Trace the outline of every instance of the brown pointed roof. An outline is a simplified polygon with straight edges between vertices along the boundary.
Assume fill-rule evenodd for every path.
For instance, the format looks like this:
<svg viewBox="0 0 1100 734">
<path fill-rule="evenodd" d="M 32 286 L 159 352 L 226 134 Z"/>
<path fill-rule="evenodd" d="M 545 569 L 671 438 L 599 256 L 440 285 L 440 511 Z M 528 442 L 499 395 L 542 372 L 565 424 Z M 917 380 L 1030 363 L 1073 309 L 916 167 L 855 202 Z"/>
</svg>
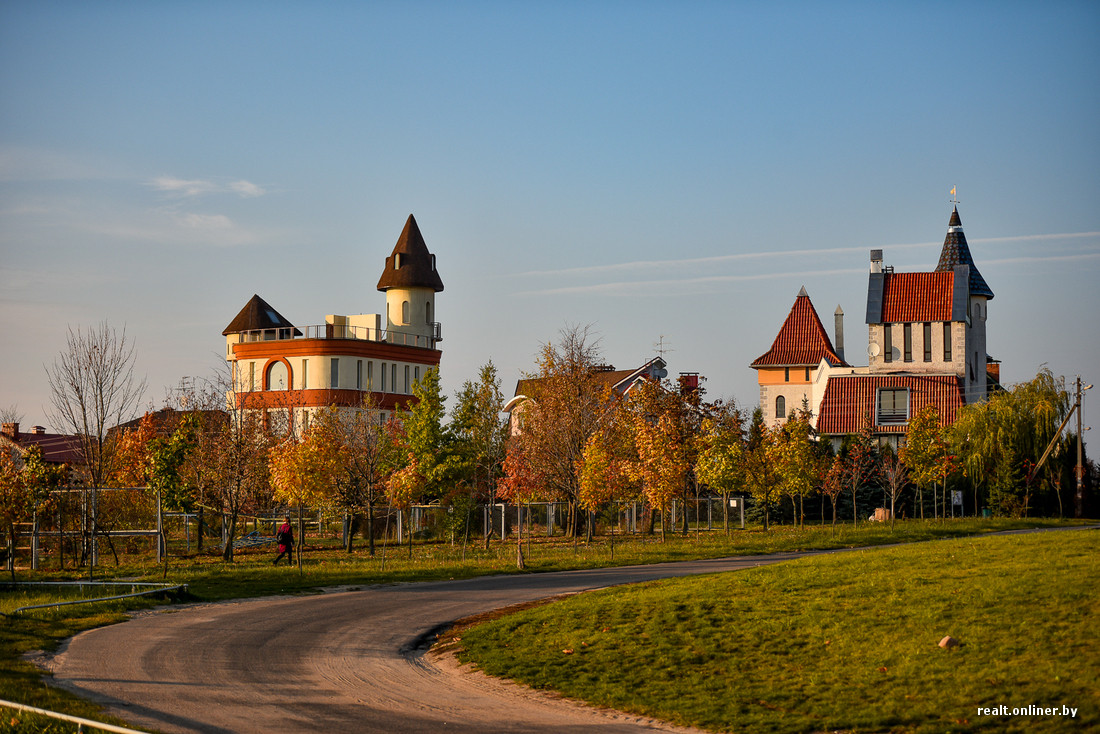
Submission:
<svg viewBox="0 0 1100 734">
<path fill-rule="evenodd" d="M 423 237 L 411 213 L 391 254 L 386 260 L 385 268 L 377 284 L 377 289 L 383 291 L 393 288 L 410 288 L 414 287 L 431 288 L 437 293 L 445 289 L 436 269 L 434 256 L 429 252 Z"/>
<path fill-rule="evenodd" d="M 937 267 L 935 272 L 952 272 L 955 265 L 969 265 L 969 291 L 971 295 L 980 295 L 992 299 L 995 295 L 977 269 L 967 243 L 956 205 L 950 218 L 948 230 Z"/>
<path fill-rule="evenodd" d="M 752 368 L 772 366 L 817 366 L 824 357 L 831 366 L 839 366 L 847 364 L 835 352 L 827 333 L 823 327 L 804 286 L 800 291 L 770 350 L 751 363 Z"/>
<path fill-rule="evenodd" d="M 253 296 L 224 330 L 222 336 L 239 332 L 281 328 L 293 328 L 295 337 L 303 334 L 258 295 L 254 294 Z"/>
</svg>

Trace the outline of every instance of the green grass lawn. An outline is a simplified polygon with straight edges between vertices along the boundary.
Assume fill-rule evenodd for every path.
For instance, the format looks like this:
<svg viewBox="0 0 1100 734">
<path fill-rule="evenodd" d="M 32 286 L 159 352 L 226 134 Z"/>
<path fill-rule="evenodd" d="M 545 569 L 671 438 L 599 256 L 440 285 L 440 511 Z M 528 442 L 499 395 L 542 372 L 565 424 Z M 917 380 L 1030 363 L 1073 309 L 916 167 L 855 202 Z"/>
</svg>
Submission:
<svg viewBox="0 0 1100 734">
<path fill-rule="evenodd" d="M 1100 728 L 1100 531 L 1086 531 L 960 539 L 818 557 L 746 571 L 666 581 L 591 593 L 508 616 L 461 632 L 462 657 L 490 673 L 606 706 L 718 731 L 775 732 L 846 731 L 1075 731 Z M 1077 719 L 1046 716 L 979 716 L 977 707 L 1077 707 Z M 959 639 L 961 647 L 945 651 L 936 644 L 947 634 Z"/>
<path fill-rule="evenodd" d="M 498 573 L 515 573 L 515 542 L 494 542 L 487 552 L 481 543 L 463 547 L 444 544 L 415 545 L 410 559 L 407 547 L 387 547 L 383 564 L 381 545 L 372 559 L 360 542 L 350 556 L 340 548 L 336 538 L 307 538 L 304 568 L 273 567 L 271 549 L 242 550 L 233 564 L 224 564 L 216 554 L 169 554 L 167 575 L 149 554 L 122 556 L 118 567 L 104 554 L 105 563 L 96 569 L 96 577 L 189 584 L 189 601 L 209 601 L 289 593 L 310 593 L 322 588 L 459 578 Z M 968 520 L 898 522 L 895 528 L 873 523 L 851 526 L 794 528 L 778 526 L 766 533 L 759 529 L 732 531 L 729 539 L 720 531 L 683 536 L 670 534 L 666 543 L 653 536 L 615 537 L 613 556 L 610 538 L 600 536 L 591 544 L 535 537 L 525 550 L 528 572 L 564 570 L 795 550 L 852 547 L 917 541 L 1034 526 L 1060 526 L 1066 523 L 1052 520 Z M 138 600 L 80 605 L 13 615 L 13 608 L 34 602 L 12 592 L 0 591 L 0 698 L 67 713 L 95 718 L 95 706 L 49 687 L 49 678 L 21 657 L 27 650 L 53 650 L 65 639 L 85 629 L 124 620 L 127 610 L 145 608 L 159 602 Z M 21 581 L 74 579 L 86 574 L 86 569 L 50 569 L 51 559 L 46 558 L 40 572 L 18 571 L 16 578 Z M 0 734 L 6 734 L 4 714 L 0 710 Z"/>
</svg>

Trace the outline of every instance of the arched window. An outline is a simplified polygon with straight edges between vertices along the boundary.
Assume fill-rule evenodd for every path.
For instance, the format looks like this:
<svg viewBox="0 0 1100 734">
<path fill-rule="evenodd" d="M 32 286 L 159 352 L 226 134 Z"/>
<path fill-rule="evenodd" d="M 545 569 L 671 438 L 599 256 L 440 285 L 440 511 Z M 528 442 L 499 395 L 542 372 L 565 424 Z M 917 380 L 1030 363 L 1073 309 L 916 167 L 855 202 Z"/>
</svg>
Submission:
<svg viewBox="0 0 1100 734">
<path fill-rule="evenodd" d="M 274 361 L 268 368 L 266 378 L 266 390 L 285 390 L 289 389 L 289 376 L 286 364 L 280 361 Z"/>
<path fill-rule="evenodd" d="M 410 324 L 410 306 L 408 301 L 402 301 L 402 324 Z"/>
<path fill-rule="evenodd" d="M 785 397 L 781 395 L 776 398 L 775 409 L 776 407 L 776 419 L 781 420 L 786 418 Z"/>
</svg>

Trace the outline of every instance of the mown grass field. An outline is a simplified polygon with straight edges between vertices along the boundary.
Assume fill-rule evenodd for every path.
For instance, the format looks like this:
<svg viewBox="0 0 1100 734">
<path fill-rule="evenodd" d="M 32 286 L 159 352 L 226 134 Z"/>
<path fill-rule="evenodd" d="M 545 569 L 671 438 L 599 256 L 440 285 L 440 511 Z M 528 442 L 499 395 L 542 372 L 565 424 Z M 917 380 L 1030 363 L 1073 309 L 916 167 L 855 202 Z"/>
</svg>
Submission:
<svg viewBox="0 0 1100 734">
<path fill-rule="evenodd" d="M 610 707 L 719 731 L 770 732 L 860 731 L 875 732 L 1016 731 L 1079 731 L 1100 729 L 1100 531 L 1084 531 L 960 539 L 818 557 L 734 573 L 664 581 L 582 595 L 512 615 L 461 632 L 462 660 L 476 663 L 485 672 Z M 1045 716 L 980 716 L 977 707 L 1077 707 L 1077 718 Z M 962 643 L 954 650 L 941 649 L 937 643 L 948 634 Z"/>
<path fill-rule="evenodd" d="M 95 577 L 189 584 L 189 594 L 182 601 L 208 601 L 292 593 L 310 593 L 322 588 L 458 578 L 497 573 L 517 573 L 515 541 L 494 541 L 487 552 L 480 543 L 463 547 L 446 544 L 415 545 L 410 558 L 408 548 L 390 546 L 371 558 L 360 542 L 351 555 L 343 551 L 335 538 L 306 538 L 304 569 L 272 566 L 270 548 L 240 551 L 234 564 L 225 564 L 217 554 L 169 555 L 167 572 L 148 555 L 123 556 L 118 567 L 106 556 Z M 898 522 L 895 528 L 871 523 L 853 526 L 792 528 L 774 527 L 766 533 L 759 529 L 733 530 L 728 538 L 720 531 L 683 536 L 671 534 L 665 542 L 654 536 L 615 537 L 613 555 L 609 537 L 599 537 L 590 545 L 559 539 L 536 538 L 524 546 L 528 572 L 589 568 L 795 550 L 838 548 L 911 542 L 1034 526 L 1060 526 L 1066 523 L 1050 520 L 971 520 Z M 0 698 L 96 719 L 96 707 L 49 686 L 49 678 L 22 657 L 30 650 L 54 650 L 64 640 L 85 629 L 125 620 L 129 611 L 149 607 L 165 601 L 133 600 L 64 607 L 13 615 L 14 608 L 43 600 L 38 596 L 29 601 L 24 592 L 0 591 Z M 86 570 L 51 570 L 48 557 L 41 572 L 17 571 L 16 581 L 66 580 L 86 576 Z M 0 733 L 38 729 L 12 729 L 4 711 L 0 709 Z"/>
</svg>

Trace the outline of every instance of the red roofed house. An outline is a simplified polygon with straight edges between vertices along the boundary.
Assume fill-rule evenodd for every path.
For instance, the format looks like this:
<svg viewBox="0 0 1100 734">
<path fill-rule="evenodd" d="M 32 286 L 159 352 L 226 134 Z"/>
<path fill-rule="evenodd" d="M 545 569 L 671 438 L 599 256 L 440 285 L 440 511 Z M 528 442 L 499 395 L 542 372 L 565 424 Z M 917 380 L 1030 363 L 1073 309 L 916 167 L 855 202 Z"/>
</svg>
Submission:
<svg viewBox="0 0 1100 734">
<path fill-rule="evenodd" d="M 760 390 L 760 404 L 766 424 L 783 422 L 791 412 L 800 409 L 804 404 L 816 415 L 824 383 L 819 379 L 828 367 L 848 367 L 843 358 L 842 310 L 838 306 L 836 317 L 838 347 L 834 348 L 804 287 L 799 293 L 770 350 L 752 362 L 751 367 L 757 371 Z"/>
<path fill-rule="evenodd" d="M 4 423 L 0 427 L 0 450 L 10 451 L 18 466 L 22 464 L 22 457 L 31 446 L 41 447 L 43 460 L 48 464 L 78 466 L 84 463 L 83 449 L 79 437 L 70 435 L 47 433 L 43 426 L 33 426 L 29 433 L 20 431 L 20 424 L 16 422 Z"/>
<path fill-rule="evenodd" d="M 619 395 L 626 395 L 639 380 L 660 380 L 667 377 L 667 365 L 662 357 L 654 357 L 636 369 L 616 370 L 613 365 L 600 365 L 592 374 L 593 381 Z M 520 432 L 523 403 L 528 400 L 533 388 L 540 378 L 535 377 L 518 380 L 514 396 L 504 406 L 503 411 L 509 414 L 510 422 L 510 431 L 513 435 Z M 697 389 L 699 385 L 698 374 L 681 374 L 681 383 L 688 389 Z"/>
<path fill-rule="evenodd" d="M 230 393 L 231 408 L 265 411 L 265 420 L 300 431 L 309 425 L 312 414 L 330 404 L 356 410 L 369 395 L 381 409 L 382 418 L 411 400 L 412 384 L 440 363 L 441 326 L 436 320 L 434 296 L 444 288 L 431 253 L 411 213 L 377 283 L 377 289 L 386 293 L 386 314 L 327 315 L 324 324 L 296 327 L 256 294 L 222 332 L 226 339 L 226 358 L 232 367 L 234 389 Z"/>
<path fill-rule="evenodd" d="M 933 272 L 897 273 L 883 263 L 882 250 L 871 250 L 866 316 L 869 332 L 867 367 L 852 367 L 834 360 L 843 358 L 842 346 L 832 355 L 822 348 L 829 343 L 807 297 L 801 308 L 805 314 L 788 328 L 800 307 L 798 301 L 771 350 L 752 364 L 760 376 L 762 408 L 769 423 L 782 419 L 772 404 L 785 397 L 787 411 L 800 407 L 789 403 L 790 397 L 807 400 L 813 408 L 819 434 L 838 438 L 859 430 L 864 420 L 870 418 L 873 433 L 882 441 L 896 445 L 907 429 L 909 419 L 930 403 L 936 406 L 945 422 L 953 423 L 958 407 L 987 397 L 987 370 L 995 376 L 998 368 L 986 353 L 986 320 L 993 293 L 974 265 L 956 207 L 952 213 L 939 262 Z M 792 375 L 811 385 L 803 388 L 804 397 L 798 395 L 791 378 L 780 384 L 770 365 L 784 363 L 784 374 L 820 353 L 819 368 Z M 842 338 L 841 314 L 838 308 L 838 343 Z"/>
</svg>

